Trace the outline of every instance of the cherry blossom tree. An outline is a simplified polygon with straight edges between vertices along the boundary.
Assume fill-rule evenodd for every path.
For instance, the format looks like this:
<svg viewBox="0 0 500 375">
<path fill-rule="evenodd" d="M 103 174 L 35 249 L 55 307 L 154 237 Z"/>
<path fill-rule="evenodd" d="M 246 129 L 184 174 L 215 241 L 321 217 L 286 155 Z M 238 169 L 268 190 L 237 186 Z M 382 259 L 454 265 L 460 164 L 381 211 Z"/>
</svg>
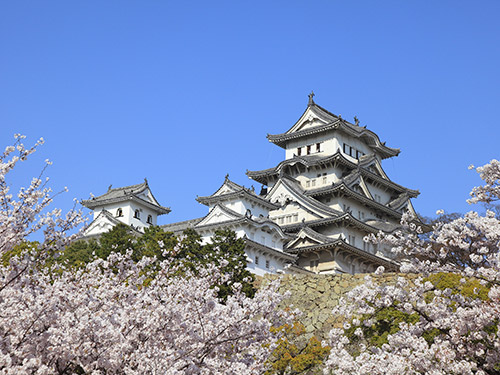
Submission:
<svg viewBox="0 0 500 375">
<path fill-rule="evenodd" d="M 20 188 L 15 198 L 10 190 L 11 188 L 8 178 L 16 166 L 28 159 L 44 141 L 42 137 L 31 147 L 27 147 L 22 143 L 25 136 L 16 133 L 14 144 L 5 148 L 4 152 L 0 156 L 0 257 L 4 257 L 23 245 L 25 250 L 30 249 L 31 251 L 25 252 L 23 260 L 14 264 L 8 277 L 4 277 L 0 282 L 0 290 L 18 277 L 21 273 L 25 271 L 35 262 L 39 262 L 48 257 L 56 254 L 61 250 L 72 240 L 77 237 L 78 233 L 67 235 L 70 231 L 86 221 L 80 210 L 72 209 L 64 217 L 60 209 L 48 210 L 48 206 L 59 193 L 53 194 L 51 189 L 47 185 L 49 178 L 42 178 L 46 168 L 52 163 L 48 159 L 45 166 L 38 177 L 32 179 L 29 186 Z M 35 246 L 31 246 L 27 243 L 28 237 L 36 232 L 43 232 L 43 241 Z"/>
<path fill-rule="evenodd" d="M 500 222 L 490 210 L 483 216 L 473 211 L 448 223 L 439 223 L 434 226 L 432 235 L 425 240 L 421 238 L 421 229 L 405 214 L 402 221 L 403 229 L 390 235 L 381 234 L 368 240 L 387 243 L 392 247 L 392 251 L 406 259 L 401 266 L 401 272 L 408 273 L 408 277 L 399 277 L 394 285 L 378 284 L 377 279 L 384 269 L 379 269 L 373 277 L 368 276 L 364 284 L 352 290 L 333 313 L 345 316 L 344 327 L 331 330 L 330 337 L 331 354 L 326 364 L 325 373 L 346 374 L 500 374 L 500 334 L 499 330 L 500 310 Z M 486 185 L 472 189 L 470 203 L 491 202 L 500 199 L 500 163 L 495 160 L 477 170 Z"/>
<path fill-rule="evenodd" d="M 233 283 L 231 294 L 223 302 L 218 296 L 218 288 L 211 285 L 223 284 L 229 276 L 222 273 L 219 266 L 209 265 L 195 274 L 191 271 L 177 272 L 173 263 L 167 259 L 162 261 L 159 268 L 150 266 L 156 258 L 132 259 L 132 250 L 125 253 L 111 253 L 107 259 L 98 259 L 78 269 L 67 268 L 56 262 L 46 262 L 47 258 L 54 256 L 73 238 L 66 233 L 81 222 L 81 214 L 76 211 L 62 217 L 60 210 L 45 211 L 53 198 L 41 177 L 34 179 L 28 188 L 22 189 L 15 200 L 11 195 L 6 177 L 20 161 L 25 160 L 43 141 L 28 149 L 21 143 L 22 136 L 16 135 L 16 145 L 7 148 L 0 159 L 0 255 L 8 255 L 9 263 L 0 263 L 0 374 L 238 374 L 261 374 L 266 368 L 266 361 L 276 346 L 278 336 L 270 330 L 272 325 L 287 324 L 294 315 L 276 309 L 283 296 L 278 294 L 276 282 L 263 287 L 251 299 L 243 293 L 241 283 Z M 38 247 L 23 246 L 30 234 L 40 230 L 44 232 L 44 240 Z M 13 251 L 20 248 L 26 251 Z"/>
<path fill-rule="evenodd" d="M 253 374 L 261 373 L 276 339 L 270 330 L 272 323 L 281 321 L 285 316 L 275 306 L 281 299 L 275 283 L 256 293 L 254 298 L 250 299 L 238 289 L 222 304 L 217 296 L 217 289 L 209 288 L 215 277 L 223 277 L 215 267 L 205 269 L 197 276 L 172 277 L 170 265 L 164 260 L 160 272 L 150 279 L 146 268 L 152 259 L 144 258 L 138 263 L 131 260 L 131 256 L 114 253 L 105 260 L 100 259 L 75 272 L 66 269 L 44 268 L 37 274 L 24 273 L 0 294 L 0 372 L 8 374 L 71 374 L 75 373 L 98 374 L 212 374 L 216 373 Z"/>
</svg>

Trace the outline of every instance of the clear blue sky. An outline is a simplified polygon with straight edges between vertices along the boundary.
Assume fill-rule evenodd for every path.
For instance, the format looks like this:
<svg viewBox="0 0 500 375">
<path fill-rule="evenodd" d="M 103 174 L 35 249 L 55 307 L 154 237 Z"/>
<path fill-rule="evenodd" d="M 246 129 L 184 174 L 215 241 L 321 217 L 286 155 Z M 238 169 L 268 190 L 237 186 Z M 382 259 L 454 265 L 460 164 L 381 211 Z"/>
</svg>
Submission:
<svg viewBox="0 0 500 375">
<path fill-rule="evenodd" d="M 209 195 L 218 188 L 227 172 L 236 182 L 251 186 L 244 172 L 272 167 L 284 158 L 284 150 L 267 142 L 266 133 L 283 133 L 297 120 L 307 105 L 307 94 L 314 89 L 316 103 L 350 120 L 355 115 L 390 146 L 402 148 L 401 156 L 385 161 L 384 168 L 392 180 L 422 192 L 413 204 L 423 215 L 433 215 L 437 209 L 465 212 L 471 209 L 465 201 L 471 188 L 480 181 L 475 172 L 467 170 L 469 164 L 481 165 L 500 156 L 500 1 L 127 1 L 7 1 L 0 3 L 0 130 L 1 148 L 11 143 L 13 133 L 27 134 L 27 145 L 44 136 L 46 143 L 12 180 L 13 188 L 28 183 L 28 178 L 39 171 L 46 157 L 54 162 L 47 172 L 55 191 L 67 186 L 70 192 L 58 198 L 54 206 L 69 209 L 73 196 L 80 199 L 104 193 L 110 183 L 115 187 L 138 183 L 146 176 L 159 202 L 172 208 L 172 214 L 162 217 L 161 224 L 203 216 L 207 209 L 195 201 L 196 195 Z"/>
</svg>

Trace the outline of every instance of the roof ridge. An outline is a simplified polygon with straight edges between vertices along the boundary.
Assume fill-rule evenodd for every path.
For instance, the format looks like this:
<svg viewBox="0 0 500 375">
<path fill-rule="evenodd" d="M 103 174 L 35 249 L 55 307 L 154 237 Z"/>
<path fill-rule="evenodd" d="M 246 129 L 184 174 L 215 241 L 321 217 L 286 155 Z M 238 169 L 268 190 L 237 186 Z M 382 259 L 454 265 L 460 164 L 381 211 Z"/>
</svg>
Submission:
<svg viewBox="0 0 500 375">
<path fill-rule="evenodd" d="M 282 178 L 281 178 L 285 184 L 301 197 L 303 199 L 308 203 L 320 210 L 326 211 L 330 214 L 334 215 L 338 215 L 341 213 L 338 211 L 333 209 L 327 205 L 303 193 L 306 191 L 304 190 L 300 187 L 300 191 L 297 186 L 290 184 L 291 181 L 289 182 Z M 294 183 L 297 184 L 299 183 Z"/>
<path fill-rule="evenodd" d="M 106 192 L 115 191 L 129 189 L 139 187 L 142 185 L 144 185 L 144 187 L 148 186 L 148 184 L 145 180 L 145 182 L 142 182 L 142 183 L 125 186 L 123 187 L 111 188 Z"/>
</svg>

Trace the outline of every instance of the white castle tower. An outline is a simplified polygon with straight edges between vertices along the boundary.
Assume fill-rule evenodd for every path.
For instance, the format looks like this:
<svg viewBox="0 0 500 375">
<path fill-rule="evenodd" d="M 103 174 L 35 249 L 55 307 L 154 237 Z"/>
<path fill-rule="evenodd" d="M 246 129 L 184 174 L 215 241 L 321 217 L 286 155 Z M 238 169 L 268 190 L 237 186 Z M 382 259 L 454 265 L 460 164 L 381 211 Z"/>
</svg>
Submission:
<svg viewBox="0 0 500 375">
<path fill-rule="evenodd" d="M 380 231 L 391 232 L 397 228 L 403 212 L 408 211 L 415 213 L 410 198 L 418 196 L 419 192 L 402 186 L 390 180 L 382 168 L 382 160 L 398 155 L 400 151 L 386 146 L 375 133 L 361 126 L 356 118 L 353 124 L 317 105 L 311 92 L 306 110 L 296 123 L 285 133 L 267 136 L 268 140 L 285 150 L 285 160 L 273 168 L 257 171 L 246 171 L 249 177 L 265 186 L 261 197 L 267 201 L 278 206 L 270 211 L 270 218 L 282 228 L 284 232 L 293 237 L 285 246 L 284 252 L 298 256 L 297 265 L 318 273 L 344 273 L 371 272 L 381 265 L 389 269 L 397 267 L 388 250 L 362 241 L 366 235 Z"/>
<path fill-rule="evenodd" d="M 119 188 L 113 188 L 109 186 L 108 191 L 104 194 L 81 202 L 82 205 L 92 210 L 94 215 L 94 219 L 87 228 L 84 234 L 86 236 L 94 236 L 109 231 L 114 226 L 120 222 L 130 226 L 138 232 L 143 232 L 145 227 L 156 225 L 158 216 L 164 214 L 168 214 L 170 209 L 160 205 L 150 190 L 147 180 L 145 178 L 143 183 Z"/>
</svg>

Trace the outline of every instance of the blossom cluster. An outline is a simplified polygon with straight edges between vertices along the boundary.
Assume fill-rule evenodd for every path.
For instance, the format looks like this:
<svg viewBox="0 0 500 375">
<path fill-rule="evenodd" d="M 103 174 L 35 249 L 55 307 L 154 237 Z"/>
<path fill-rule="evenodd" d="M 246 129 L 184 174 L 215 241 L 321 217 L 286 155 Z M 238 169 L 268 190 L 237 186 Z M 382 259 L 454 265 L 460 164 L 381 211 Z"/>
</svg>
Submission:
<svg viewBox="0 0 500 375">
<path fill-rule="evenodd" d="M 275 307 L 281 299 L 276 284 L 272 284 L 256 293 L 251 300 L 238 289 L 222 304 L 217 296 L 217 288 L 210 288 L 215 277 L 220 276 L 216 267 L 209 267 L 196 277 L 189 273 L 172 278 L 170 263 L 163 261 L 160 270 L 153 279 L 148 277 L 148 266 L 152 260 L 145 258 L 136 264 L 129 256 L 112 253 L 107 260 L 97 260 L 75 272 L 54 266 L 34 274 L 24 273 L 0 293 L 0 372 L 7 374 L 61 374 L 78 372 L 89 374 L 201 374 L 220 373 L 249 374 L 261 372 L 276 337 L 270 332 L 271 324 L 280 322 L 284 316 Z M 8 277 L 9 268 L 2 267 L 0 277 Z"/>
<path fill-rule="evenodd" d="M 77 227 L 85 221 L 81 211 L 73 209 L 63 216 L 60 209 L 47 210 L 49 205 L 57 194 L 53 195 L 51 189 L 47 186 L 48 178 L 42 179 L 45 168 L 52 163 L 46 159 L 46 165 L 38 177 L 32 179 L 29 186 L 21 188 L 15 198 L 10 191 L 10 186 L 7 179 L 8 176 L 20 162 L 26 161 L 30 155 L 34 153 L 38 147 L 44 143 L 43 137 L 31 147 L 26 147 L 22 142 L 25 136 L 16 133 L 14 145 L 8 146 L 0 156 L 0 255 L 12 250 L 17 245 L 24 241 L 29 235 L 38 231 L 43 231 L 44 241 L 40 246 L 41 254 L 47 254 L 49 250 L 60 250 L 78 235 L 67 236 L 70 230 Z"/>
<path fill-rule="evenodd" d="M 389 244 L 397 255 L 404 260 L 401 266 L 401 273 L 419 273 L 414 277 L 399 277 L 394 285 L 377 284 L 378 275 L 367 276 L 365 283 L 350 292 L 333 313 L 345 316 L 345 326 L 330 331 L 330 344 L 332 348 L 324 373 L 346 374 L 498 374 L 500 370 L 500 221 L 488 210 L 484 216 L 472 211 L 448 223 L 439 223 L 434 226 L 432 236 L 422 239 L 422 230 L 409 215 L 404 215 L 402 222 L 403 229 L 390 235 L 381 233 L 370 240 Z M 489 202 L 500 199 L 499 180 L 499 162 L 495 160 L 477 170 L 486 184 L 471 191 L 472 202 Z"/>
</svg>

